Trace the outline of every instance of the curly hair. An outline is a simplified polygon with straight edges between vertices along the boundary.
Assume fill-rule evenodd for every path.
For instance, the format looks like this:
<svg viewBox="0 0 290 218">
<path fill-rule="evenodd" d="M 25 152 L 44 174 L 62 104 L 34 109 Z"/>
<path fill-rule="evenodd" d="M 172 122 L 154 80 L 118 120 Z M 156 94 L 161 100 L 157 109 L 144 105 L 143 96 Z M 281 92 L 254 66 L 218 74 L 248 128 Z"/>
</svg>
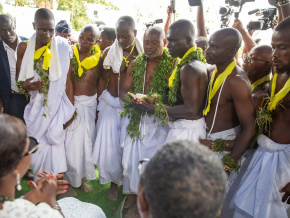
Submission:
<svg viewBox="0 0 290 218">
<path fill-rule="evenodd" d="M 176 141 L 164 145 L 148 163 L 140 180 L 143 191 L 149 205 L 149 211 L 153 218 L 187 218 L 189 217 L 204 218 L 216 217 L 216 215 L 221 206 L 226 190 L 226 176 L 220 161 L 211 150 L 202 145 L 188 141 Z"/>
<path fill-rule="evenodd" d="M 0 179 L 7 174 L 17 166 L 21 159 L 26 143 L 27 134 L 25 126 L 23 122 L 19 119 L 15 117 L 5 114 L 0 114 L 0 171 Z"/>
</svg>

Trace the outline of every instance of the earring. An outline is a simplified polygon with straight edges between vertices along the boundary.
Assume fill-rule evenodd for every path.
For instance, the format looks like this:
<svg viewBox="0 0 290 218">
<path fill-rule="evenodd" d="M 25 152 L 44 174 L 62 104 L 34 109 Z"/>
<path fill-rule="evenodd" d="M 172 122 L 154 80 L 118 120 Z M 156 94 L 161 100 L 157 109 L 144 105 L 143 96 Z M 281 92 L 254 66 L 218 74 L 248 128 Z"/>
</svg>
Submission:
<svg viewBox="0 0 290 218">
<path fill-rule="evenodd" d="M 20 183 L 20 175 L 18 172 L 16 179 L 16 190 L 19 191 L 23 188 L 22 187 Z"/>
</svg>

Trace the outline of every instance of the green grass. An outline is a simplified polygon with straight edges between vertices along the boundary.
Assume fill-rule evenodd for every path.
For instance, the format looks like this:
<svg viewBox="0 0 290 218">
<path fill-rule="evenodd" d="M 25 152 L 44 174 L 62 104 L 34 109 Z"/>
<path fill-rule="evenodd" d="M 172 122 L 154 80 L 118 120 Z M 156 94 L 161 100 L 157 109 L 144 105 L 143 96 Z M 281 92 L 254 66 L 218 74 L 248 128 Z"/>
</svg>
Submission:
<svg viewBox="0 0 290 218">
<path fill-rule="evenodd" d="M 102 185 L 99 184 L 98 174 L 98 170 L 96 167 L 96 171 L 97 179 L 92 181 L 87 181 L 87 185 L 88 184 L 92 187 L 92 191 L 88 193 L 84 193 L 83 191 L 78 188 L 74 188 L 77 193 L 77 197 L 76 198 L 84 202 L 88 202 L 99 206 L 103 210 L 107 217 L 108 218 L 113 218 L 117 212 L 118 208 L 125 196 L 125 195 L 122 194 L 122 190 L 120 186 L 119 189 L 119 193 L 117 201 L 112 201 L 108 199 L 107 194 L 110 184 Z M 23 179 L 21 182 L 22 190 L 16 193 L 16 198 L 17 198 L 31 190 L 29 183 L 29 181 Z"/>
</svg>

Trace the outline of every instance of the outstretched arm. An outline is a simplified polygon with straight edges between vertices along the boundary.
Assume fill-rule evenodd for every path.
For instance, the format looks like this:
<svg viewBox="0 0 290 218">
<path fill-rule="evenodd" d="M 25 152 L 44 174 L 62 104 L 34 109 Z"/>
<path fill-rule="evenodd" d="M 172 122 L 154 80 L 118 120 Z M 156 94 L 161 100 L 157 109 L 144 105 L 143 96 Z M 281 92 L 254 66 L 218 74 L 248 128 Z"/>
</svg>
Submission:
<svg viewBox="0 0 290 218">
<path fill-rule="evenodd" d="M 202 2 L 200 6 L 198 6 L 197 13 L 197 37 L 202 36 L 207 37 L 207 35 L 205 25 L 204 13 L 203 9 L 203 5 Z"/>
<path fill-rule="evenodd" d="M 256 132 L 255 125 L 255 109 L 251 93 L 250 85 L 245 79 L 241 78 L 237 78 L 231 82 L 231 94 L 234 104 L 235 108 L 241 127 L 241 133 L 236 139 L 235 143 L 230 156 L 235 160 L 238 161 L 247 149 L 250 144 L 252 139 Z"/>
<path fill-rule="evenodd" d="M 170 18 L 172 13 L 173 13 L 173 7 L 172 6 L 168 6 L 167 11 L 167 15 L 168 15 L 165 23 L 164 30 L 165 35 L 166 35 L 168 30 L 171 23 L 171 22 Z"/>
</svg>

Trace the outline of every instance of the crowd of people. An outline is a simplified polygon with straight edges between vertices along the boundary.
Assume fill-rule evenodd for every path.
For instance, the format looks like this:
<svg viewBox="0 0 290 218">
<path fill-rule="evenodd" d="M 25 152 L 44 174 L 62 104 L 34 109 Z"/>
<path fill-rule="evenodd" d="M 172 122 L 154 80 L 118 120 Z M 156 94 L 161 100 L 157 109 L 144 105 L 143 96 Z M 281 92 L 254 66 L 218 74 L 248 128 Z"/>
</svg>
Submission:
<svg viewBox="0 0 290 218">
<path fill-rule="evenodd" d="M 125 15 L 118 19 L 115 28 L 104 27 L 100 29 L 92 24 L 84 25 L 77 41 L 70 39 L 70 28 L 66 21 L 60 21 L 56 26 L 52 12 L 42 7 L 36 11 L 33 24 L 35 32 L 29 39 L 18 35 L 12 17 L 0 14 L 0 149 L 0 217 L 14 217 L 21 213 L 22 217 L 106 217 L 98 206 L 82 202 L 74 198 L 77 194 L 74 189 L 78 187 L 85 192 L 90 192 L 92 188 L 87 184 L 87 180 L 96 180 L 96 165 L 100 184 L 110 183 L 108 198 L 113 201 L 117 200 L 119 186 L 127 197 L 122 206 L 125 217 L 138 217 L 138 210 L 141 217 L 174 217 L 271 218 L 276 217 L 287 218 L 290 214 L 290 138 L 288 134 L 290 129 L 290 16 L 290 1 L 279 0 L 277 6 L 279 10 L 279 21 L 273 30 L 272 41 L 267 45 L 258 45 L 239 19 L 235 19 L 233 27 L 223 28 L 215 32 L 208 38 L 206 31 L 202 5 L 198 7 L 197 20 L 197 34 L 191 21 L 183 19 L 170 23 L 172 7 L 168 6 L 168 17 L 164 29 L 154 26 L 148 27 L 143 36 L 143 43 L 138 40 L 134 18 Z M 34 181 L 30 181 L 31 191 L 15 201 L 15 190 L 21 190 L 20 180 L 31 166 Z M 244 41 L 242 64 L 238 54 Z M 57 193 L 62 200 L 56 201 Z"/>
</svg>

